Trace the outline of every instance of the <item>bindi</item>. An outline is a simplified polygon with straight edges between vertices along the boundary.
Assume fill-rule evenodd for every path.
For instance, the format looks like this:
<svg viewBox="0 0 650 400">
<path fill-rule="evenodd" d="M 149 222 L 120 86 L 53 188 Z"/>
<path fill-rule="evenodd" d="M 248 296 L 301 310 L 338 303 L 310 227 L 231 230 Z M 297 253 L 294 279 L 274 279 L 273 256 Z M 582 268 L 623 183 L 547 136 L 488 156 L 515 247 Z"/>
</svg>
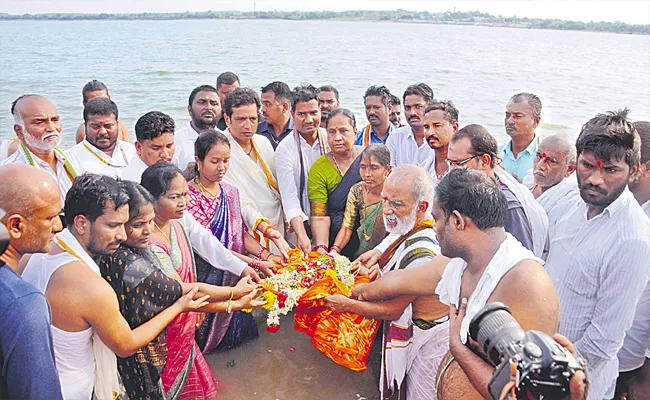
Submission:
<svg viewBox="0 0 650 400">
<path fill-rule="evenodd" d="M 603 163 L 600 161 L 596 161 L 596 165 L 598 168 L 602 168 L 603 167 Z"/>
</svg>

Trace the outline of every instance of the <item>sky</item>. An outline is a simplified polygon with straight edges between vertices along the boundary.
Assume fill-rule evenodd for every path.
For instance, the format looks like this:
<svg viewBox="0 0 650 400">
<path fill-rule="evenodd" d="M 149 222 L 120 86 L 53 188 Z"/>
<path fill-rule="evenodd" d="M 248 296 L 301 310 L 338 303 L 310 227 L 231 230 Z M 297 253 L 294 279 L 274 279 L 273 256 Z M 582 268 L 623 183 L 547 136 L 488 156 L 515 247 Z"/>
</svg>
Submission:
<svg viewBox="0 0 650 400">
<path fill-rule="evenodd" d="M 1 0 L 0 5 L 0 12 L 14 14 L 33 13 L 102 13 L 160 12 L 206 11 L 210 10 L 267 11 L 274 10 L 291 11 L 295 10 L 306 11 L 385 10 L 394 10 L 398 8 L 414 11 L 442 12 L 447 11 L 472 11 L 476 10 L 496 15 L 538 18 L 553 18 L 588 22 L 593 21 L 619 21 L 636 24 L 650 24 L 650 0 L 532 0 L 480 1 L 458 0 L 454 1 L 412 0 L 399 1 L 395 0 L 269 0 L 183 0 L 34 0 Z"/>
</svg>

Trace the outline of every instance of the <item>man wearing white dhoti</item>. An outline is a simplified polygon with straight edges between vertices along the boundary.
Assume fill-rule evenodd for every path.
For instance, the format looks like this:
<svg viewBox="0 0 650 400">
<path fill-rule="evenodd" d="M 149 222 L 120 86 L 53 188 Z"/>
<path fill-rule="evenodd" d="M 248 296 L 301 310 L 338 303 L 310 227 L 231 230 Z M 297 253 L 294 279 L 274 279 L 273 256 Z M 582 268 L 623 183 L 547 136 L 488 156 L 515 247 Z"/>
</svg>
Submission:
<svg viewBox="0 0 650 400">
<path fill-rule="evenodd" d="M 79 167 L 77 174 L 92 173 L 106 175 L 116 178 L 121 177 L 129 162 L 138 155 L 134 145 L 118 139 L 119 130 L 118 125 L 118 107 L 111 99 L 98 97 L 88 101 L 84 107 L 85 139 L 65 152 Z"/>
<path fill-rule="evenodd" d="M 384 333 L 380 387 L 383 399 L 426 398 L 432 397 L 409 397 L 409 393 L 421 391 L 419 385 L 426 386 L 428 382 L 419 380 L 410 388 L 411 380 L 406 376 L 415 354 L 426 340 L 427 330 L 443 322 L 435 319 L 430 309 L 432 291 L 427 298 L 418 299 L 414 295 L 400 295 L 381 301 L 371 302 L 348 298 L 340 294 L 331 296 L 325 298 L 325 306 L 337 312 L 348 311 L 368 317 L 384 320 Z M 385 200 L 383 214 L 386 229 L 393 234 L 395 239 L 379 258 L 379 265 L 384 274 L 394 271 L 412 269 L 429 261 L 440 252 L 432 227 L 434 222 L 430 219 L 431 201 L 433 194 L 433 184 L 428 174 L 423 168 L 412 165 L 404 165 L 396 168 L 386 180 L 382 193 Z M 446 317 L 443 311 L 442 318 Z"/>
<path fill-rule="evenodd" d="M 45 295 L 51 307 L 52 317 L 51 327 L 56 363 L 64 399 L 90 400 L 91 396 L 99 400 L 113 400 L 120 392 L 116 354 L 121 357 L 128 357 L 150 342 L 181 312 L 197 310 L 199 303 L 186 296 L 134 330 L 121 315 L 118 300 L 112 288 L 102 277 L 92 257 L 112 254 L 126 238 L 124 225 L 129 219 L 128 195 L 118 182 L 111 177 L 92 174 L 86 174 L 79 177 L 71 187 L 65 203 L 66 220 L 68 228 L 57 234 L 49 253 L 32 255 L 21 276 Z M 193 297 L 196 289 L 187 294 Z"/>
<path fill-rule="evenodd" d="M 258 124 L 260 101 L 256 93 L 250 89 L 238 88 L 227 95 L 224 108 L 225 118 L 228 128 L 225 133 L 231 143 L 231 166 L 223 180 L 237 187 L 242 195 L 242 205 L 251 204 L 262 215 L 254 222 L 244 216 L 245 222 L 250 230 L 254 232 L 260 222 L 267 222 L 280 232 L 284 232 L 284 219 L 280 194 L 276 176 L 275 153 L 271 144 L 267 138 L 261 135 L 255 135 Z M 262 243 L 268 246 L 269 239 L 263 231 L 264 238 L 260 238 Z"/>
</svg>

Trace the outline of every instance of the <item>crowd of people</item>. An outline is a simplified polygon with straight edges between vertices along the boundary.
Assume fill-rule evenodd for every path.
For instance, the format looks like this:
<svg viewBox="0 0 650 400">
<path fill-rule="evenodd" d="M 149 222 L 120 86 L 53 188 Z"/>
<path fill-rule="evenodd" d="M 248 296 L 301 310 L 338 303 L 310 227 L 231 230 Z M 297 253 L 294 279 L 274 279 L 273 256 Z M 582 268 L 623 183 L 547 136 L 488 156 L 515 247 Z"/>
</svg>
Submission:
<svg viewBox="0 0 650 400">
<path fill-rule="evenodd" d="M 220 74 L 214 87 L 206 84 L 191 91 L 188 101 L 189 122 L 180 128 L 164 111 L 149 111 L 136 121 L 134 144 L 105 85 L 94 79 L 82 88 L 84 122 L 76 130 L 76 146 L 60 150 L 62 127 L 56 107 L 48 98 L 33 94 L 21 95 L 12 105 L 15 137 L 0 144 L 0 220 L 7 229 L 10 243 L 0 259 L 0 398 L 131 399 L 217 399 L 218 387 L 203 354 L 228 351 L 259 336 L 252 308 L 263 305 L 261 279 L 278 271 L 293 245 L 305 252 L 346 255 L 372 282 L 354 287 L 351 297 L 337 294 L 324 298 L 326 308 L 382 320 L 380 392 L 383 399 L 410 400 L 490 398 L 488 385 L 495 369 L 469 335 L 469 322 L 488 302 L 505 303 L 523 329 L 548 333 L 584 365 L 571 380 L 571 399 L 637 399 L 650 397 L 650 199 L 650 122 L 630 121 L 627 110 L 604 112 L 585 122 L 575 142 L 565 135 L 539 136 L 542 101 L 532 93 L 517 93 L 506 103 L 504 125 L 510 140 L 502 145 L 480 124 L 460 125 L 460 112 L 451 101 L 437 99 L 428 84 L 411 84 L 399 99 L 384 86 L 369 86 L 363 98 L 368 125 L 357 125 L 357 117 L 342 105 L 335 87 L 302 85 L 292 89 L 277 80 L 256 91 L 242 87 L 234 72 Z"/>
</svg>

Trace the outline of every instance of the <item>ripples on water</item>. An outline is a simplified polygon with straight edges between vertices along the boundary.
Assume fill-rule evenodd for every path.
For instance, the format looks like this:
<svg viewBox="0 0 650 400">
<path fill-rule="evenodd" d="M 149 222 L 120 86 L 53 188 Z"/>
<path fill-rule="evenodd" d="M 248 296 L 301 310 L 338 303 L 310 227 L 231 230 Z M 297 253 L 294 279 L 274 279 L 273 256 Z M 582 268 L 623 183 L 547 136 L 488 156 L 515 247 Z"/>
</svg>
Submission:
<svg viewBox="0 0 650 400">
<path fill-rule="evenodd" d="M 650 36 L 439 25 L 357 22 L 316 21 L 309 22 L 268 21 L 183 20 L 164 21 L 0 22 L 0 137 L 13 136 L 10 103 L 23 93 L 40 93 L 54 101 L 63 119 L 65 144 L 71 144 L 77 126 L 82 120 L 81 88 L 89 80 L 98 79 L 106 83 L 130 132 L 138 117 L 150 110 L 160 110 L 173 116 L 180 124 L 187 120 L 187 99 L 192 89 L 201 84 L 214 84 L 219 72 L 231 70 L 239 75 L 243 85 L 256 89 L 274 80 L 283 80 L 292 87 L 300 83 L 331 84 L 340 89 L 342 105 L 354 111 L 360 123 L 365 123 L 362 99 L 365 89 L 372 84 L 384 84 L 400 97 L 408 84 L 424 81 L 433 87 L 436 97 L 453 100 L 459 109 L 461 126 L 471 123 L 483 123 L 502 143 L 506 138 L 503 127 L 504 108 L 509 96 L 520 91 L 530 91 L 539 95 L 543 102 L 541 133 L 561 132 L 575 135 L 583 123 L 597 113 L 629 106 L 634 120 L 650 120 Z"/>
</svg>

